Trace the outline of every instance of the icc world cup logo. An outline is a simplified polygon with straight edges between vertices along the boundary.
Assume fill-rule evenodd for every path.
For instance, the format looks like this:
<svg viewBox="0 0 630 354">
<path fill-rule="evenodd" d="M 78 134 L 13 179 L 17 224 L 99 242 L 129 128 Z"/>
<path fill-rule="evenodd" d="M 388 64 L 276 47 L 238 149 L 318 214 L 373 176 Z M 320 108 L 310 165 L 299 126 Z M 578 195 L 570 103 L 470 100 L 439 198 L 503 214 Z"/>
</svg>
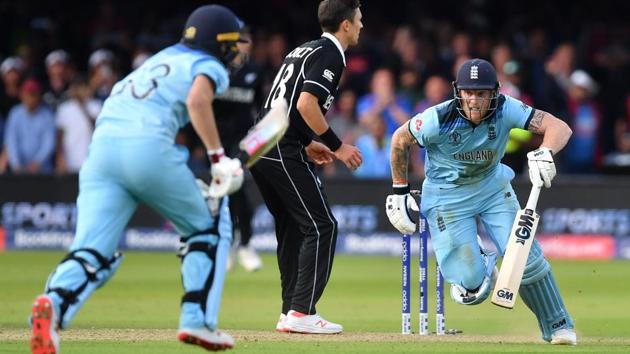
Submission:
<svg viewBox="0 0 630 354">
<path fill-rule="evenodd" d="M 461 142 L 461 135 L 457 132 L 455 131 L 448 136 L 449 142 L 452 145 L 459 145 Z"/>
</svg>

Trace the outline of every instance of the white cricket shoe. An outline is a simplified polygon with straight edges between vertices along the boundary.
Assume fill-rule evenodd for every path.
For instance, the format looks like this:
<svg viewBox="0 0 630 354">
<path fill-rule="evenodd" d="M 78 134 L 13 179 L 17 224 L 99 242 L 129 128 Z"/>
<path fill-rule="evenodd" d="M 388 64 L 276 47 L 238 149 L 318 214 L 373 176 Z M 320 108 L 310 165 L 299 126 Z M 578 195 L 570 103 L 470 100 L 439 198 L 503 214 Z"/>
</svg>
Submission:
<svg viewBox="0 0 630 354">
<path fill-rule="evenodd" d="M 51 298 L 45 295 L 41 295 L 36 298 L 32 306 L 31 321 L 32 331 L 30 339 L 31 354 L 58 354 L 60 346 L 58 332 L 58 318 Z"/>
<path fill-rule="evenodd" d="M 281 313 L 277 323 L 276 326 L 276 331 L 281 332 L 289 332 L 285 327 L 287 319 L 287 315 Z"/>
<path fill-rule="evenodd" d="M 305 314 L 292 310 L 290 310 L 287 315 L 287 319 L 284 327 L 286 331 L 295 333 L 314 334 L 337 334 L 343 331 L 342 325 L 327 321 L 318 314 L 310 315 Z"/>
<path fill-rule="evenodd" d="M 178 339 L 182 342 L 200 346 L 210 351 L 219 351 L 233 348 L 235 341 L 229 334 L 218 330 L 212 331 L 204 327 L 205 328 L 185 329 L 179 329 L 177 333 Z"/>
<path fill-rule="evenodd" d="M 561 329 L 552 333 L 550 343 L 554 345 L 577 345 L 577 338 L 576 333 L 574 329 Z"/>
<path fill-rule="evenodd" d="M 251 246 L 241 246 L 238 250 L 238 258 L 239 262 L 243 267 L 246 271 L 251 272 L 261 269 L 263 265 L 260 256 L 256 252 Z"/>
</svg>

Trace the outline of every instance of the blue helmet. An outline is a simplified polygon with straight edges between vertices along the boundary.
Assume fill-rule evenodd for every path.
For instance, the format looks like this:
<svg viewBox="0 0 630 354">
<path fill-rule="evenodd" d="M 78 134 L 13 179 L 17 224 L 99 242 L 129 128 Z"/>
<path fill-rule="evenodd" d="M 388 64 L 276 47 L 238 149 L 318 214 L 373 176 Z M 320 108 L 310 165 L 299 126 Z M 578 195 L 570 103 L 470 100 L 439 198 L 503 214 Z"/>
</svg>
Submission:
<svg viewBox="0 0 630 354">
<path fill-rule="evenodd" d="M 499 89 L 500 85 L 498 81 L 496 71 L 490 62 L 482 59 L 475 58 L 464 62 L 458 70 L 456 79 L 453 83 L 454 96 L 457 101 L 458 105 L 457 109 L 464 118 L 468 119 L 462 109 L 462 98 L 460 94 L 460 90 L 492 90 L 491 101 L 487 113 L 482 119 L 488 118 L 497 108 L 499 93 Z"/>
<path fill-rule="evenodd" d="M 194 10 L 188 18 L 180 42 L 191 48 L 203 50 L 214 56 L 227 65 L 239 54 L 236 42 L 248 42 L 241 38 L 241 33 L 242 23 L 232 11 L 225 7 L 220 5 L 205 5 Z"/>
</svg>

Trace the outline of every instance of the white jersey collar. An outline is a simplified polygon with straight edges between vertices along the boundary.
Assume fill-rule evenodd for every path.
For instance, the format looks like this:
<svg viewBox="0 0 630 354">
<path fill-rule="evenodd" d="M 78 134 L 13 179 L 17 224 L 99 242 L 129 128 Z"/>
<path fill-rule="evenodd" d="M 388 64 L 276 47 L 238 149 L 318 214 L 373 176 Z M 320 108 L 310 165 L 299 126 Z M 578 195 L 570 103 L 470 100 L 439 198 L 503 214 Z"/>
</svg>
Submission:
<svg viewBox="0 0 630 354">
<path fill-rule="evenodd" d="M 333 34 L 326 32 L 324 32 L 321 37 L 323 37 L 327 38 L 333 42 L 338 49 L 342 57 L 344 65 L 344 68 L 346 65 L 345 54 L 339 41 Z"/>
</svg>

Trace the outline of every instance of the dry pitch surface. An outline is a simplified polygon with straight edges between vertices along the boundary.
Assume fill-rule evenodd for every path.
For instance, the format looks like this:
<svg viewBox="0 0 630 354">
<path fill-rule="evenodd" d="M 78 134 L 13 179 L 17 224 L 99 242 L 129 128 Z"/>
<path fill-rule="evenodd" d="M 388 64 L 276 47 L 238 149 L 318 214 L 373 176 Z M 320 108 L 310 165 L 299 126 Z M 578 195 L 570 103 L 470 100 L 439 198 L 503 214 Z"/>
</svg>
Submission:
<svg viewBox="0 0 630 354">
<path fill-rule="evenodd" d="M 308 335 L 281 333 L 269 331 L 236 330 L 228 332 L 238 341 L 250 343 L 261 342 L 390 342 L 436 342 L 469 343 L 519 344 L 542 343 L 540 339 L 522 336 L 487 336 L 459 334 L 455 335 L 435 336 L 403 335 L 394 333 L 372 332 L 349 332 L 337 335 Z M 72 329 L 61 333 L 61 340 L 66 341 L 132 341 L 163 341 L 176 340 L 176 330 L 154 329 Z M 630 339 L 626 338 L 582 337 L 578 339 L 580 344 L 625 345 L 630 345 Z M 0 329 L 0 342 L 7 341 L 27 341 L 30 333 L 24 329 Z"/>
</svg>

